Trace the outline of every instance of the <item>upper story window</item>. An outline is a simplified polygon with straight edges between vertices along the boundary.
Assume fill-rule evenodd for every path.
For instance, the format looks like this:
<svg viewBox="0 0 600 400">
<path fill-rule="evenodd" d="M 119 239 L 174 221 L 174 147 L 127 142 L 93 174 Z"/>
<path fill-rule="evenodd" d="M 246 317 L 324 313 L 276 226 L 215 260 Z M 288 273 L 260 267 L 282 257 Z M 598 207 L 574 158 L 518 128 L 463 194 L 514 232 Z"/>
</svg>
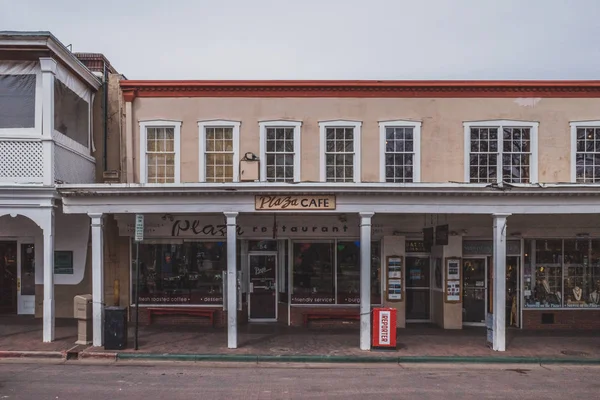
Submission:
<svg viewBox="0 0 600 400">
<path fill-rule="evenodd" d="M 198 122 L 199 130 L 199 155 L 200 159 L 199 180 L 202 182 L 237 182 L 239 179 L 239 138 L 240 122 L 236 121 L 215 120 L 213 121 L 202 121 Z"/>
<path fill-rule="evenodd" d="M 508 121 L 501 121 L 485 121 L 464 123 L 465 147 L 465 181 L 472 183 L 536 183 L 538 178 L 537 173 L 537 142 L 538 122 Z"/>
<path fill-rule="evenodd" d="M 159 120 L 140 122 L 140 179 L 141 183 L 180 183 L 180 138 L 181 122 L 177 121 Z"/>
<path fill-rule="evenodd" d="M 36 106 L 37 99 L 41 99 L 41 72 L 38 62 L 32 62 L 4 61 L 0 63 L 0 130 L 15 130 L 24 133 L 42 133 L 35 130 L 36 125 L 41 131 L 41 106 Z M 40 89 L 36 93 L 36 88 Z"/>
<path fill-rule="evenodd" d="M 600 182 L 600 121 L 582 121 L 580 122 L 573 122 L 570 124 L 571 130 L 571 181 L 574 183 L 596 183 Z"/>
<path fill-rule="evenodd" d="M 300 182 L 300 138 L 301 122 L 297 121 L 266 121 L 259 123 L 260 131 L 260 139 L 261 181 L 276 182 Z"/>
<path fill-rule="evenodd" d="M 88 102 L 90 95 L 86 89 L 79 94 L 55 77 L 54 80 L 54 129 L 66 136 L 87 149 L 89 147 L 90 131 L 90 102 Z"/>
<path fill-rule="evenodd" d="M 321 169 L 320 174 L 321 181 L 328 182 L 360 182 L 361 171 L 360 170 L 360 164 L 361 122 L 351 121 L 328 121 L 319 123 L 320 129 L 321 153 L 320 161 Z"/>
<path fill-rule="evenodd" d="M 380 132 L 381 153 L 380 160 L 380 180 L 383 182 L 394 182 L 398 183 L 415 182 L 420 182 L 420 148 L 421 122 L 415 121 L 407 121 L 399 120 L 379 122 Z"/>
</svg>

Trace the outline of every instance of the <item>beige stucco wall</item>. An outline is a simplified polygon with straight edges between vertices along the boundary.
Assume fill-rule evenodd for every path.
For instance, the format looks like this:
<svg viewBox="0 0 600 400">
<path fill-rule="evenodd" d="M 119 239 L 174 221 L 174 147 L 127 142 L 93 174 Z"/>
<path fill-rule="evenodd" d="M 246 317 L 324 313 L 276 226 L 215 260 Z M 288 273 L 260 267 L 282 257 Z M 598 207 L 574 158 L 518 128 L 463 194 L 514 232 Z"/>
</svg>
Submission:
<svg viewBox="0 0 600 400">
<path fill-rule="evenodd" d="M 422 182 L 464 181 L 464 146 L 463 121 L 506 119 L 539 122 L 539 181 L 544 182 L 567 182 L 570 178 L 570 137 L 569 121 L 600 119 L 600 99 L 574 99 L 446 98 L 432 99 L 418 98 L 162 98 L 135 98 L 133 105 L 134 153 L 136 169 L 135 181 L 139 181 L 139 120 L 172 119 L 182 121 L 181 162 L 181 182 L 198 182 L 198 120 L 225 119 L 241 121 L 240 155 L 249 152 L 259 153 L 259 120 L 288 119 L 302 121 L 302 181 L 319 181 L 319 120 L 362 120 L 362 182 L 379 182 L 379 134 L 378 121 L 386 120 L 409 119 L 422 121 Z"/>
</svg>

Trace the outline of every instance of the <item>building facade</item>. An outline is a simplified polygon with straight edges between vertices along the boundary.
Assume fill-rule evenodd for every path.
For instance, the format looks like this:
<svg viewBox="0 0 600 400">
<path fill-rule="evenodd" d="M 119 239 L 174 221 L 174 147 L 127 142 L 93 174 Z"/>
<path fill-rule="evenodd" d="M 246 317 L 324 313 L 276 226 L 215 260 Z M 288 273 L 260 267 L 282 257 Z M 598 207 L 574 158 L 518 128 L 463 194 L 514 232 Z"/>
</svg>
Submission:
<svg viewBox="0 0 600 400">
<path fill-rule="evenodd" d="M 302 81 L 270 82 L 132 81 L 121 81 L 124 99 L 122 184 L 62 185 L 60 191 L 66 214 L 89 214 L 92 222 L 94 301 L 132 307 L 138 289 L 140 321 L 151 322 L 153 315 L 183 314 L 212 309 L 217 322 L 228 326 L 228 346 L 237 347 L 237 325 L 254 321 L 301 325 L 318 318 L 359 319 L 361 348 L 369 349 L 371 306 L 395 307 L 399 329 L 413 322 L 432 322 L 447 330 L 489 323 L 495 350 L 505 350 L 505 328 L 540 329 L 597 329 L 600 325 L 600 240 L 597 181 L 600 177 L 600 82 L 388 82 Z M 144 241 L 134 244 L 135 213 L 145 215 Z M 93 343 L 103 343 L 99 330 Z M 110 268 L 102 257 L 111 254 Z"/>
<path fill-rule="evenodd" d="M 90 240 L 89 218 L 85 215 L 70 215 L 63 212 L 57 184 L 91 184 L 97 182 L 97 174 L 103 175 L 102 161 L 106 152 L 103 145 L 109 85 L 111 80 L 117 103 L 120 97 L 118 85 L 119 77 L 108 62 L 100 73 L 90 69 L 74 54 L 49 32 L 0 32 L 0 313 L 43 317 L 43 341 L 54 341 L 54 322 L 56 317 L 73 317 L 73 296 L 91 291 L 89 248 Z"/>
</svg>

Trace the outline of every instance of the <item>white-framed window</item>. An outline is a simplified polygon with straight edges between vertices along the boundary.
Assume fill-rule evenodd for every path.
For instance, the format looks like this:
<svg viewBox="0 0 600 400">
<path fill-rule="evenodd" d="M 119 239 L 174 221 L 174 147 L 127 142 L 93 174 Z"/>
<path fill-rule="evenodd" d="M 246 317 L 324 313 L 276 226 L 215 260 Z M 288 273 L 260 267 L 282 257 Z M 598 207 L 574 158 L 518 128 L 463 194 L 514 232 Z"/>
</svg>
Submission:
<svg viewBox="0 0 600 400">
<path fill-rule="evenodd" d="M 264 121 L 259 123 L 260 133 L 260 180 L 270 182 L 300 182 L 301 176 L 301 127 L 302 123 L 299 121 Z"/>
<path fill-rule="evenodd" d="M 43 91 L 41 69 L 39 62 L 5 61 L 0 62 L 0 136 L 42 135 L 42 107 Z"/>
<path fill-rule="evenodd" d="M 360 182 L 361 176 L 361 130 L 362 122 L 354 121 L 336 120 L 338 121 L 324 121 L 319 123 L 320 131 L 320 143 L 321 147 L 320 156 L 320 180 L 323 182 Z"/>
<path fill-rule="evenodd" d="M 532 122 L 505 120 L 487 121 L 464 122 L 465 181 L 472 183 L 538 183 L 538 122 Z"/>
<path fill-rule="evenodd" d="M 575 121 L 570 123 L 571 135 L 571 183 L 596 183 L 600 182 L 600 120 L 594 121 Z"/>
<path fill-rule="evenodd" d="M 181 121 L 161 120 L 155 120 L 151 121 L 140 121 L 140 179 L 141 183 L 180 183 L 180 143 Z"/>
<path fill-rule="evenodd" d="M 404 183 L 411 182 L 420 182 L 420 151 L 421 121 L 397 120 L 394 121 L 382 121 L 379 123 L 380 137 L 380 182 L 387 182 Z"/>
<path fill-rule="evenodd" d="M 199 182 L 239 182 L 239 150 L 240 122 L 227 120 L 198 121 L 199 133 Z"/>
</svg>

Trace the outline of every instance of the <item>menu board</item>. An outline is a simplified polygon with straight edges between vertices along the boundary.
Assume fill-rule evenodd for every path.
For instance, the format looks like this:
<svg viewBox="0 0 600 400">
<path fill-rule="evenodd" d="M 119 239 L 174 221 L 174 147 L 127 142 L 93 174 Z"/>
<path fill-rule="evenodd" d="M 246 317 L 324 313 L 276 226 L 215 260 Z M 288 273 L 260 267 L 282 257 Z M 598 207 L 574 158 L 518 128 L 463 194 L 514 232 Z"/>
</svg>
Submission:
<svg viewBox="0 0 600 400">
<path fill-rule="evenodd" d="M 398 302 L 403 301 L 403 256 L 388 256 L 386 260 L 387 282 L 387 300 L 393 302 Z"/>
<path fill-rule="evenodd" d="M 462 287 L 461 268 L 461 259 L 457 257 L 446 258 L 445 275 L 445 303 L 459 303 L 461 300 Z"/>
</svg>

